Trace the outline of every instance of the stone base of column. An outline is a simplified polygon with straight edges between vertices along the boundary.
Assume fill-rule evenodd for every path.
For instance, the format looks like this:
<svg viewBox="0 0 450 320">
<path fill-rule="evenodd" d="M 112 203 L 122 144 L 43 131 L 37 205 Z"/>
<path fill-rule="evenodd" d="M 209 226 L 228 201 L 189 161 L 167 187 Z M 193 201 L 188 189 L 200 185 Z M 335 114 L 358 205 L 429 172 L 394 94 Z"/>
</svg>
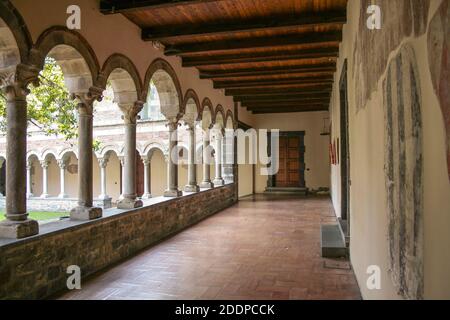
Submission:
<svg viewBox="0 0 450 320">
<path fill-rule="evenodd" d="M 131 209 L 138 208 L 143 206 L 143 202 L 142 201 L 138 199 L 134 199 L 124 198 L 118 202 L 117 207 L 119 209 Z"/>
<path fill-rule="evenodd" d="M 26 196 L 27 199 L 34 197 L 34 194 L 32 193 L 27 193 Z"/>
<path fill-rule="evenodd" d="M 165 197 L 178 197 L 182 196 L 182 191 L 178 190 L 166 190 L 163 195 Z"/>
<path fill-rule="evenodd" d="M 143 199 L 151 199 L 152 197 L 153 196 L 149 193 L 145 194 L 140 198 Z"/>
<path fill-rule="evenodd" d="M 58 198 L 65 199 L 63 198 L 67 198 L 70 197 L 66 194 L 60 194 L 59 193 Z"/>
<path fill-rule="evenodd" d="M 39 197 L 44 199 L 46 198 L 49 198 L 49 194 L 43 194 Z"/>
<path fill-rule="evenodd" d="M 96 219 L 102 217 L 102 208 L 96 207 L 87 207 L 79 206 L 74 208 L 73 208 L 70 213 L 70 219 L 73 220 L 91 220 Z"/>
<path fill-rule="evenodd" d="M 222 186 L 224 185 L 224 181 L 221 177 L 220 179 L 214 179 L 213 182 L 214 186 L 219 187 L 217 186 Z"/>
<path fill-rule="evenodd" d="M 213 188 L 214 186 L 214 184 L 210 181 L 203 181 L 202 183 L 201 181 L 200 188 Z"/>
<path fill-rule="evenodd" d="M 37 221 L 28 219 L 24 221 L 13 221 L 7 220 L 0 222 L 0 238 L 20 239 L 23 238 L 35 235 L 39 233 L 39 226 Z"/>
<path fill-rule="evenodd" d="M 184 191 L 187 192 L 198 192 L 200 191 L 200 187 L 197 185 L 187 185 L 184 187 Z"/>
</svg>

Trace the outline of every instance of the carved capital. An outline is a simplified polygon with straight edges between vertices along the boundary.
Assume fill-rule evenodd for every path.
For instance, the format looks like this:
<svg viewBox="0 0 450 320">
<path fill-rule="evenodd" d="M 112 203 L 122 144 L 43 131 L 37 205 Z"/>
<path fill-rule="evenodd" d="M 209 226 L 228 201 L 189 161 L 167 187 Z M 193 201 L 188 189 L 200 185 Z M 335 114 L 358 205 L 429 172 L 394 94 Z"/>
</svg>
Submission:
<svg viewBox="0 0 450 320">
<path fill-rule="evenodd" d="M 124 120 L 125 124 L 135 124 L 139 117 L 138 115 L 142 109 L 144 105 L 144 102 L 140 101 L 136 101 L 133 105 L 127 105 L 125 106 L 119 105 L 119 107 L 123 113 L 122 118 Z"/>
<path fill-rule="evenodd" d="M 150 163 L 150 157 L 148 156 L 142 156 L 141 158 L 143 162 L 144 166 L 148 166 Z"/>
<path fill-rule="evenodd" d="M 50 163 L 51 162 L 47 160 L 44 160 L 40 161 L 41 166 L 43 169 L 47 169 Z"/>
<path fill-rule="evenodd" d="M 80 115 L 92 115 L 93 113 L 93 105 L 95 101 L 101 101 L 102 99 L 103 90 L 101 88 L 95 87 L 91 87 L 88 92 L 78 93 L 74 93 L 72 94 L 72 98 L 77 101 L 77 108 Z"/>
<path fill-rule="evenodd" d="M 98 159 L 99 165 L 102 168 L 106 168 L 107 165 L 109 161 L 109 159 L 105 157 L 106 158 L 100 158 Z"/>
<path fill-rule="evenodd" d="M 182 125 L 177 121 L 179 120 L 175 118 L 173 119 L 169 119 L 169 120 L 166 124 L 166 125 L 169 129 L 169 132 L 173 132 L 173 131 L 177 130 L 178 126 Z"/>
<path fill-rule="evenodd" d="M 67 160 L 61 159 L 62 160 L 57 160 L 57 163 L 60 169 L 66 169 L 67 165 Z"/>
<path fill-rule="evenodd" d="M 28 65 L 23 64 L 19 64 L 16 68 L 11 68 L 0 73 L 0 87 L 5 93 L 8 100 L 19 98 L 24 98 L 29 92 L 27 86 L 32 82 L 35 86 L 39 85 L 38 77 L 39 73 L 39 69 Z"/>
</svg>

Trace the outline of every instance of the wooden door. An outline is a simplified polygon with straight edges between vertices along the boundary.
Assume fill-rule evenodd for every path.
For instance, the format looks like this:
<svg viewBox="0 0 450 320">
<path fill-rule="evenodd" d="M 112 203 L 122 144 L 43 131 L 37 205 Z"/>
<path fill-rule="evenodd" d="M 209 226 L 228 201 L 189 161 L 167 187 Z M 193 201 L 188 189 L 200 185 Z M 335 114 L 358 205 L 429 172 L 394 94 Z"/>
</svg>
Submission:
<svg viewBox="0 0 450 320">
<path fill-rule="evenodd" d="M 300 154 L 301 150 L 300 137 L 298 136 L 281 136 L 279 139 L 279 170 L 276 176 L 276 187 L 300 187 L 301 185 Z"/>
</svg>

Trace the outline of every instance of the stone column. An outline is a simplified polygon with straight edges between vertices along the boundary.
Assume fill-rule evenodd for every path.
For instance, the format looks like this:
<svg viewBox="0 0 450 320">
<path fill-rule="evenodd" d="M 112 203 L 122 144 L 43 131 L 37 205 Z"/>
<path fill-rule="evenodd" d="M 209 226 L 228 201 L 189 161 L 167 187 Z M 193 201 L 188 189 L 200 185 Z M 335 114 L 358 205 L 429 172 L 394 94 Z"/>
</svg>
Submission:
<svg viewBox="0 0 450 320">
<path fill-rule="evenodd" d="M 32 192 L 32 179 L 31 175 L 32 165 L 31 160 L 30 162 L 28 159 L 26 168 L 27 170 L 27 178 L 26 176 L 27 182 L 27 192 L 26 197 L 29 198 L 34 197 L 34 196 Z"/>
<path fill-rule="evenodd" d="M 189 139 L 188 162 L 188 184 L 185 186 L 184 191 L 189 192 L 198 192 L 200 189 L 197 183 L 196 173 L 195 152 L 196 154 L 195 143 L 195 124 L 187 124 L 187 130 L 189 135 Z"/>
<path fill-rule="evenodd" d="M 101 181 L 100 183 L 101 189 L 101 193 L 98 198 L 102 200 L 105 200 L 111 198 L 107 195 L 106 186 L 106 170 L 107 164 L 109 160 L 108 158 L 99 158 L 98 160 L 100 168 L 100 177 Z"/>
<path fill-rule="evenodd" d="M 67 198 L 68 196 L 65 192 L 65 175 L 67 164 L 67 160 L 58 160 L 58 162 L 57 162 L 60 169 L 60 194 L 57 196 L 60 198 Z"/>
<path fill-rule="evenodd" d="M 92 88 L 88 93 L 76 94 L 78 114 L 78 153 L 79 157 L 78 162 L 78 206 L 71 210 L 70 217 L 74 220 L 89 220 L 98 218 L 102 216 L 102 209 L 97 207 L 93 207 L 93 105 L 95 100 L 101 100 L 102 89 Z"/>
<path fill-rule="evenodd" d="M 124 150 L 125 156 L 124 176 L 123 181 L 123 198 L 118 203 L 117 207 L 120 209 L 128 209 L 142 207 L 143 203 L 141 200 L 137 199 L 136 188 L 136 121 L 139 113 L 143 106 L 143 102 L 137 102 L 131 106 L 120 106 L 120 107 L 124 114 L 123 116 L 125 128 L 125 146 Z"/>
<path fill-rule="evenodd" d="M 203 160 L 203 180 L 200 185 L 201 188 L 213 188 L 214 186 L 212 182 L 211 183 L 210 172 L 210 163 L 209 165 L 210 157 L 210 149 L 209 151 L 210 140 L 209 129 L 204 130 L 203 143 L 203 150 L 202 154 Z"/>
<path fill-rule="evenodd" d="M 215 147 L 215 178 L 213 182 L 214 186 L 222 186 L 224 185 L 224 181 L 222 177 L 222 139 L 223 135 L 221 129 L 215 129 L 214 135 Z"/>
<path fill-rule="evenodd" d="M 234 181 L 233 170 L 234 154 L 233 156 L 234 151 L 233 140 L 234 138 L 232 129 L 226 129 L 225 132 L 225 136 L 223 142 L 223 149 L 224 157 L 223 155 L 224 162 L 223 160 L 222 168 L 223 176 L 225 183 L 231 183 Z"/>
<path fill-rule="evenodd" d="M 118 199 L 119 201 L 124 199 L 124 186 L 125 168 L 125 157 L 121 156 L 118 157 L 120 162 L 121 168 L 121 194 L 120 194 Z"/>
<path fill-rule="evenodd" d="M 17 65 L 17 71 L 6 74 L 0 74 L 0 85 L 6 97 L 7 129 L 6 136 L 7 142 L 6 159 L 7 157 L 6 178 L 6 209 L 5 220 L 0 222 L 0 238 L 22 238 L 34 235 L 39 232 L 39 228 L 38 223 L 34 220 L 28 219 L 28 214 L 26 208 L 26 172 L 27 130 L 27 107 L 26 96 L 28 93 L 27 84 L 37 78 L 38 71 L 40 71 L 24 65 Z"/>
<path fill-rule="evenodd" d="M 142 197 L 142 199 L 149 199 L 152 197 L 151 194 L 151 168 L 150 157 L 145 155 L 142 159 L 144 166 L 144 193 Z"/>
<path fill-rule="evenodd" d="M 51 161 L 45 160 L 40 161 L 40 162 L 42 169 L 42 193 L 40 197 L 43 198 L 47 198 L 49 197 L 48 190 L 48 167 Z"/>
<path fill-rule="evenodd" d="M 169 129 L 169 148 L 168 171 L 168 185 L 167 189 L 164 193 L 164 197 L 178 197 L 182 195 L 182 192 L 178 188 L 178 147 L 177 142 L 178 144 L 177 129 L 179 124 L 177 119 L 169 119 L 168 125 Z"/>
</svg>

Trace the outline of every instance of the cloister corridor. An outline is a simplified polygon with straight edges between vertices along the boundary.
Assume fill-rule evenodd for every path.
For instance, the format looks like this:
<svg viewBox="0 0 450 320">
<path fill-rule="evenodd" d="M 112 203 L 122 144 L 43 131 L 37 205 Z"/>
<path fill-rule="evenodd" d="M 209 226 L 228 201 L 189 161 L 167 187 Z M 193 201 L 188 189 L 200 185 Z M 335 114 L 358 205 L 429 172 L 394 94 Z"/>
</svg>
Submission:
<svg viewBox="0 0 450 320">
<path fill-rule="evenodd" d="M 104 271 L 91 276 L 82 283 L 82 289 L 64 293 L 54 297 L 60 299 L 235 299 L 360 299 L 360 293 L 353 271 L 345 268 L 348 263 L 320 258 L 320 223 L 334 222 L 331 203 L 328 197 L 317 197 L 301 198 L 290 196 L 272 196 L 256 195 L 244 198 L 235 205 L 175 235 Z"/>
</svg>

